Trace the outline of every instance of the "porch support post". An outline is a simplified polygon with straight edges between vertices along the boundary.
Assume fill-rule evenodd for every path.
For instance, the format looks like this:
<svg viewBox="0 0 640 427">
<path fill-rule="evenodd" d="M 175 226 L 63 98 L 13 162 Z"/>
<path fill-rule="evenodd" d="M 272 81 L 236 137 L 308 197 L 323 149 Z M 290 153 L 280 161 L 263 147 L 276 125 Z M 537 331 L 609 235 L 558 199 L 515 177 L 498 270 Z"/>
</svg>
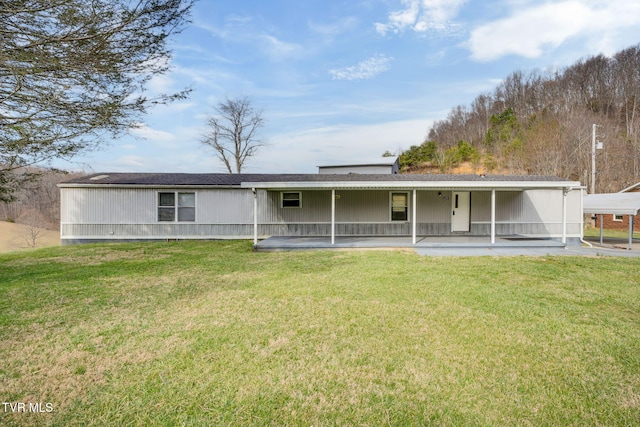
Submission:
<svg viewBox="0 0 640 427">
<path fill-rule="evenodd" d="M 417 235 L 416 237 L 417 227 L 417 219 L 416 215 L 417 209 L 416 205 L 417 197 L 417 193 L 416 189 L 413 189 L 412 200 L 412 244 L 415 245 L 417 241 Z"/>
<path fill-rule="evenodd" d="M 496 216 L 496 193 L 495 189 L 492 189 L 491 194 L 491 230 L 490 235 L 491 233 L 491 245 L 495 244 L 496 226 L 495 222 Z"/>
<path fill-rule="evenodd" d="M 567 200 L 568 188 L 563 188 L 562 191 L 563 191 L 562 208 L 562 243 L 566 245 L 567 237 Z"/>
<path fill-rule="evenodd" d="M 334 245 L 335 243 L 335 189 L 332 189 L 331 192 L 331 244 Z"/>
<path fill-rule="evenodd" d="M 634 224 L 634 220 L 635 216 L 633 215 L 629 215 L 629 237 L 628 250 L 632 250 L 633 238 Z"/>
<path fill-rule="evenodd" d="M 600 246 L 604 245 L 603 244 L 603 221 L 604 215 L 602 214 L 600 214 Z"/>
<path fill-rule="evenodd" d="M 584 201 L 583 203 L 584 197 L 584 190 L 581 189 L 580 192 L 580 242 L 584 242 L 584 230 L 585 226 L 584 221 Z"/>
<path fill-rule="evenodd" d="M 258 240 L 258 211 L 257 190 L 254 188 L 252 189 L 254 201 L 253 202 L 253 218 L 254 222 L 253 226 L 254 232 L 254 247 L 257 246 Z"/>
</svg>

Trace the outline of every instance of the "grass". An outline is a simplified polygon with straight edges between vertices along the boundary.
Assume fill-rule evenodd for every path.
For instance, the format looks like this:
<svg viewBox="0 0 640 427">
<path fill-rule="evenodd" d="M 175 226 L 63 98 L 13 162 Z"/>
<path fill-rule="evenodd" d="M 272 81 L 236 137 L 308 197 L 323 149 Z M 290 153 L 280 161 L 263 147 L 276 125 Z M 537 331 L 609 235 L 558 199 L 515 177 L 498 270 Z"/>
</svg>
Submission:
<svg viewBox="0 0 640 427">
<path fill-rule="evenodd" d="M 628 241 L 629 235 L 628 230 L 621 230 L 603 229 L 603 237 L 606 238 L 624 239 L 624 241 Z M 585 227 L 584 236 L 593 238 L 595 237 L 599 238 L 600 234 L 600 229 L 596 227 Z M 640 239 L 640 230 L 634 230 L 633 235 L 633 239 Z"/>
<path fill-rule="evenodd" d="M 252 253 L 247 242 L 178 242 L 66 247 L 0 255 L 0 399 L 4 402 L 51 403 L 51 413 L 12 413 L 0 407 L 0 425 L 425 425 L 635 425 L 640 419 L 640 260 L 621 258 L 520 257 L 504 258 L 431 258 L 400 251 L 332 251 L 280 253 Z"/>
</svg>

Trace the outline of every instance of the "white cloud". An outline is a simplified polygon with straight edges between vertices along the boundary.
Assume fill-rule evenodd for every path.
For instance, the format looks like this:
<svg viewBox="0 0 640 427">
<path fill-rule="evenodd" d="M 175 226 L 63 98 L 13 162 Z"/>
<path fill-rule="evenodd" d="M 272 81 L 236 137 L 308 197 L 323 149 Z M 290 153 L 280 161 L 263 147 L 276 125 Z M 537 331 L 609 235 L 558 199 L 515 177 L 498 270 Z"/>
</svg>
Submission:
<svg viewBox="0 0 640 427">
<path fill-rule="evenodd" d="M 239 16 L 233 15 L 225 18 L 225 25 L 222 29 L 200 21 L 194 25 L 204 30 L 226 42 L 246 45 L 253 49 L 257 48 L 259 52 L 269 57 L 269 59 L 277 61 L 299 53 L 303 51 L 302 47 L 298 44 L 284 41 L 264 30 L 262 22 L 249 16 Z M 230 62 L 227 58 L 225 62 Z"/>
<path fill-rule="evenodd" d="M 258 37 L 264 49 L 263 51 L 273 60 L 279 60 L 295 54 L 302 50 L 300 45 L 293 43 L 284 42 L 271 35 L 265 34 Z"/>
<path fill-rule="evenodd" d="M 354 17 L 346 17 L 334 23 L 328 24 L 318 24 L 308 20 L 308 27 L 314 32 L 328 36 L 336 36 L 345 32 L 353 30 L 358 24 L 358 19 Z"/>
<path fill-rule="evenodd" d="M 253 18 L 249 16 L 230 15 L 230 16 L 225 17 L 223 28 L 213 25 L 209 22 L 196 18 L 192 24 L 195 27 L 209 32 L 212 36 L 220 38 L 227 41 L 235 42 L 244 40 L 248 30 L 253 22 Z"/>
<path fill-rule="evenodd" d="M 135 170 L 143 168 L 149 163 L 148 158 L 140 156 L 132 155 L 127 156 L 121 156 L 113 161 L 113 169 L 104 169 L 107 170 L 114 170 L 118 169 L 123 170 Z"/>
<path fill-rule="evenodd" d="M 518 7 L 511 16 L 478 27 L 471 34 L 469 45 L 473 58 L 482 61 L 494 60 L 506 55 L 513 54 L 531 58 L 540 56 L 546 48 L 556 48 L 571 39 L 582 37 L 593 51 L 593 44 L 606 53 L 612 53 L 621 46 L 612 41 L 627 30 L 640 25 L 640 3 L 626 0 L 611 0 L 592 2 L 569 0 L 535 6 L 527 8 Z M 622 47 L 626 47 L 623 41 Z"/>
<path fill-rule="evenodd" d="M 164 106 L 162 112 L 165 114 L 174 114 L 179 112 L 183 112 L 198 106 L 198 104 L 194 102 L 189 101 L 185 102 L 180 102 L 176 101 L 168 104 Z"/>
<path fill-rule="evenodd" d="M 165 74 L 156 74 L 150 79 L 147 85 L 147 89 L 153 94 L 157 94 L 168 93 L 174 90 L 173 87 L 174 81 L 169 75 Z"/>
<path fill-rule="evenodd" d="M 145 124 L 141 123 L 137 123 L 133 129 L 129 132 L 135 136 L 150 140 L 156 142 L 170 142 L 175 141 L 175 137 L 172 133 L 160 130 L 150 128 Z"/>
<path fill-rule="evenodd" d="M 377 54 L 353 66 L 351 66 L 338 69 L 331 69 L 329 72 L 334 80 L 360 80 L 372 78 L 389 69 L 390 64 L 393 58 L 382 54 Z"/>
<path fill-rule="evenodd" d="M 454 27 L 453 20 L 465 2 L 467 0 L 401 0 L 404 7 L 404 9 L 392 12 L 389 14 L 387 23 L 375 23 L 376 32 L 385 36 L 388 32 L 400 33 L 408 29 L 418 33 L 425 33 L 429 31 L 448 32 Z"/>
<path fill-rule="evenodd" d="M 178 74 L 184 78 L 185 77 L 192 82 L 197 84 L 215 88 L 219 90 L 224 90 L 224 87 L 229 84 L 230 81 L 238 81 L 240 76 L 216 67 L 198 68 L 183 66 L 175 66 L 175 73 Z"/>
</svg>

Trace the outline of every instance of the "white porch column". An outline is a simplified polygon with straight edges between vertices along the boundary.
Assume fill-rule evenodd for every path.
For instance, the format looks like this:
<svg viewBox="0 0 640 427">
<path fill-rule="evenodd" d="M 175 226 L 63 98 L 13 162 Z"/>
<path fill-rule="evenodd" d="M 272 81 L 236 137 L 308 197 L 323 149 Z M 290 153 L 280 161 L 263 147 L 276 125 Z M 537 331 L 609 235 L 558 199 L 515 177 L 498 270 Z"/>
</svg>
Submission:
<svg viewBox="0 0 640 427">
<path fill-rule="evenodd" d="M 581 243 L 584 239 L 584 227 L 585 229 L 584 218 L 585 214 L 584 213 L 584 190 L 580 189 L 580 241 Z"/>
<path fill-rule="evenodd" d="M 633 215 L 629 215 L 629 237 L 628 250 L 632 250 L 633 240 L 634 224 L 634 220 L 635 216 Z"/>
<path fill-rule="evenodd" d="M 604 215 L 602 214 L 600 214 L 600 246 L 603 246 L 603 223 Z"/>
<path fill-rule="evenodd" d="M 417 193 L 416 189 L 413 189 L 412 200 L 412 244 L 415 245 L 417 241 L 416 233 L 417 231 L 417 219 L 416 215 L 417 209 L 416 205 L 417 197 Z"/>
<path fill-rule="evenodd" d="M 334 245 L 335 243 L 335 189 L 332 189 L 331 192 L 331 244 Z"/>
<path fill-rule="evenodd" d="M 257 194 L 257 190 L 254 188 L 252 188 L 253 196 L 254 200 L 253 207 L 253 216 L 254 222 L 253 226 L 254 230 L 254 246 L 256 246 L 258 242 L 258 209 Z"/>
<path fill-rule="evenodd" d="M 496 207 L 496 193 L 495 189 L 492 189 L 491 196 L 491 244 L 495 244 L 496 226 L 495 221 L 496 223 L 496 211 L 495 213 Z"/>
<path fill-rule="evenodd" d="M 562 191 L 563 191 L 562 214 L 562 243 L 566 245 L 567 237 L 567 200 L 568 188 L 563 188 Z"/>
</svg>

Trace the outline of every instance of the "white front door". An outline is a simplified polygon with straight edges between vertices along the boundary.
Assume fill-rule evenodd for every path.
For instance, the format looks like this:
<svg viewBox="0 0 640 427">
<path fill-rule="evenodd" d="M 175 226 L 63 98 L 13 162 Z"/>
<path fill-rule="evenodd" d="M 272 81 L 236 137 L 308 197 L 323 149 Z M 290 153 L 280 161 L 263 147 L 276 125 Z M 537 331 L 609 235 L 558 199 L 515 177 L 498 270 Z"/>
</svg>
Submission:
<svg viewBox="0 0 640 427">
<path fill-rule="evenodd" d="M 466 232 L 470 231 L 470 192 L 452 192 L 452 209 L 451 232 Z"/>
</svg>

